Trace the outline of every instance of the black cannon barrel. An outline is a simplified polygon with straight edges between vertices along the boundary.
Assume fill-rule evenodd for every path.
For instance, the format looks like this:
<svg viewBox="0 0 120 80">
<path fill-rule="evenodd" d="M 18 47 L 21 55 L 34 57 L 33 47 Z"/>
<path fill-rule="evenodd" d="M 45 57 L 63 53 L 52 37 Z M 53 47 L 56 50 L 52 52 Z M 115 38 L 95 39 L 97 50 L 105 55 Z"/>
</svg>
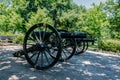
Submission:
<svg viewBox="0 0 120 80">
<path fill-rule="evenodd" d="M 62 39 L 63 38 L 86 38 L 87 37 L 87 33 L 81 32 L 82 33 L 74 32 L 62 32 L 60 34 Z"/>
<path fill-rule="evenodd" d="M 85 42 L 89 42 L 93 44 L 91 45 L 94 45 L 95 39 L 89 38 L 80 39 L 82 38 L 76 38 L 76 42 L 78 43 Z"/>
<path fill-rule="evenodd" d="M 60 32 L 61 39 L 62 38 L 86 38 L 87 37 L 87 33 L 83 32 L 80 33 L 76 32 Z M 32 33 L 32 37 L 35 38 L 36 35 L 39 39 L 40 35 L 42 38 L 45 34 L 45 39 L 48 39 L 52 33 L 53 32 L 48 32 L 40 31 L 42 32 L 37 31 Z"/>
<path fill-rule="evenodd" d="M 95 42 L 95 40 L 91 38 L 86 38 L 80 39 L 82 38 L 76 38 L 76 41 L 79 42 L 83 41 L 86 42 Z"/>
</svg>

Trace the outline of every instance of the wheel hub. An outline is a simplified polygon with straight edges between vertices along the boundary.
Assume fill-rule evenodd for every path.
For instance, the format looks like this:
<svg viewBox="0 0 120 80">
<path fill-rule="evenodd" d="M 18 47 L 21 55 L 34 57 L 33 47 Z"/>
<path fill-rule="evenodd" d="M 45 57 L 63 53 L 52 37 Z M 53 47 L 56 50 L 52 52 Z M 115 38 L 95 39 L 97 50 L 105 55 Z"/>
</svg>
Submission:
<svg viewBox="0 0 120 80">
<path fill-rule="evenodd" d="M 43 43 L 38 43 L 37 42 L 36 47 L 39 51 L 44 51 L 46 49 L 46 45 Z"/>
</svg>

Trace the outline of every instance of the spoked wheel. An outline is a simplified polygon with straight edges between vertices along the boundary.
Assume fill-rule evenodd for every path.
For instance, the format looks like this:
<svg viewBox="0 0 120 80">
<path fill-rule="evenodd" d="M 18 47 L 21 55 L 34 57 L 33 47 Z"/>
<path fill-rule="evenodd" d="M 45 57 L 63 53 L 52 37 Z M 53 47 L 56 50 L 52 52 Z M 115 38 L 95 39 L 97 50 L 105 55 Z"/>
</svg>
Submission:
<svg viewBox="0 0 120 80">
<path fill-rule="evenodd" d="M 61 59 L 60 57 L 59 61 L 65 61 L 71 58 L 74 54 L 76 50 L 76 43 L 75 39 L 71 38 L 62 38 L 62 46 Z M 58 29 L 59 33 L 64 32 L 68 32 L 64 30 L 59 30 Z"/>
<path fill-rule="evenodd" d="M 76 51 L 75 55 L 81 54 L 85 52 L 84 51 L 86 50 L 86 45 L 85 41 L 78 41 L 80 42 L 76 41 L 77 43 Z"/>
<path fill-rule="evenodd" d="M 88 48 L 88 42 L 85 42 L 85 47 L 83 51 L 85 52 Z"/>
<path fill-rule="evenodd" d="M 76 44 L 74 39 L 65 38 L 67 39 L 62 39 L 62 49 L 61 58 L 58 60 L 63 61 L 65 61 L 71 58 L 74 54 L 76 50 Z"/>
<path fill-rule="evenodd" d="M 24 40 L 23 48 L 25 55 L 25 57 L 29 64 L 33 66 L 31 67 L 33 67 L 39 70 L 47 69 L 55 65 L 59 59 L 61 55 L 61 39 L 56 29 L 51 26 L 52 25 L 40 23 L 38 24 L 37 24 L 31 27 L 26 34 Z M 54 59 L 51 55 L 51 54 L 54 55 Z"/>
</svg>

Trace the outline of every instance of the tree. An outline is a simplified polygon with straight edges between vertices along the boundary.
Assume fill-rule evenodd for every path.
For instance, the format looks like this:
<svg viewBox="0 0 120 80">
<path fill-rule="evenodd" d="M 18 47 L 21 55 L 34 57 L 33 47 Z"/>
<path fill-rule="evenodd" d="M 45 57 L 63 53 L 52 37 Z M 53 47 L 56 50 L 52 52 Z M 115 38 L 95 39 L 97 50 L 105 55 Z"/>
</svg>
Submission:
<svg viewBox="0 0 120 80">
<path fill-rule="evenodd" d="M 22 33 L 21 27 L 23 24 L 23 18 L 21 18 L 21 16 L 15 12 L 13 10 L 9 15 L 10 19 L 9 17 L 9 23 L 8 27 L 9 26 L 11 31 L 13 32 L 11 33 Z"/>
<path fill-rule="evenodd" d="M 0 2 L 0 29 L 1 31 L 5 31 L 5 32 L 9 31 L 9 26 L 8 28 L 9 20 L 9 16 L 8 18 L 7 13 L 6 8 L 7 10 L 6 5 L 3 1 L 1 4 Z"/>
<path fill-rule="evenodd" d="M 83 29 L 82 30 L 87 32 L 92 35 L 94 35 L 94 37 L 99 38 L 99 39 L 104 37 L 108 37 L 109 32 L 109 28 L 108 30 L 109 26 L 109 23 L 106 17 L 106 14 L 104 13 L 103 12 L 100 8 L 100 6 L 95 6 L 94 8 L 87 11 L 86 13 L 79 16 L 79 22 L 81 23 L 77 24 L 83 27 L 79 27 Z M 107 31 L 108 33 L 106 33 L 106 29 Z"/>
<path fill-rule="evenodd" d="M 104 9 L 105 13 L 106 11 L 107 17 L 110 23 L 110 27 L 111 33 L 110 33 L 112 38 L 119 38 L 120 40 L 120 0 L 119 0 L 116 2 L 113 0 L 108 0 L 104 5 L 103 11 Z"/>
<path fill-rule="evenodd" d="M 49 24 L 47 23 L 52 24 L 51 18 L 47 16 L 48 12 L 44 7 L 44 9 L 38 8 L 37 12 L 33 12 L 31 15 L 29 20 L 28 23 L 25 24 L 27 28 L 29 28 L 35 24 L 40 23 L 41 22 L 45 23 Z"/>
<path fill-rule="evenodd" d="M 3 2 L 1 5 L 0 9 L 2 9 L 0 11 L 2 11 L 0 17 L 1 15 L 0 20 L 0 27 L 1 31 L 14 33 L 17 32 L 15 31 L 20 32 L 20 29 L 18 29 L 22 26 L 22 22 L 23 20 L 20 15 L 15 12 L 11 6 L 7 7 L 5 3 Z"/>
</svg>

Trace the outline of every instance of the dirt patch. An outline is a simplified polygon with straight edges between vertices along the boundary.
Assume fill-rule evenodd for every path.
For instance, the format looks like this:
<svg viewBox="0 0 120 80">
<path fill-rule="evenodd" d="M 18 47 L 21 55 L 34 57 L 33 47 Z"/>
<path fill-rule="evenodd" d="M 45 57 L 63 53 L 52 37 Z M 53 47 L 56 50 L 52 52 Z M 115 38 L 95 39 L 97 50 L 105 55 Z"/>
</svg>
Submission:
<svg viewBox="0 0 120 80">
<path fill-rule="evenodd" d="M 18 50 L 19 50 L 23 47 L 21 46 L 0 46 L 0 80 L 120 80 L 120 58 L 119 56 L 115 56 L 111 54 L 102 53 L 90 51 L 87 51 L 87 52 L 80 55 L 74 56 L 69 60 L 65 62 L 59 62 L 53 67 L 49 69 L 42 71 L 37 70 L 31 67 L 27 62 L 24 56 L 18 58 L 14 57 L 13 56 L 12 54 Z"/>
</svg>

